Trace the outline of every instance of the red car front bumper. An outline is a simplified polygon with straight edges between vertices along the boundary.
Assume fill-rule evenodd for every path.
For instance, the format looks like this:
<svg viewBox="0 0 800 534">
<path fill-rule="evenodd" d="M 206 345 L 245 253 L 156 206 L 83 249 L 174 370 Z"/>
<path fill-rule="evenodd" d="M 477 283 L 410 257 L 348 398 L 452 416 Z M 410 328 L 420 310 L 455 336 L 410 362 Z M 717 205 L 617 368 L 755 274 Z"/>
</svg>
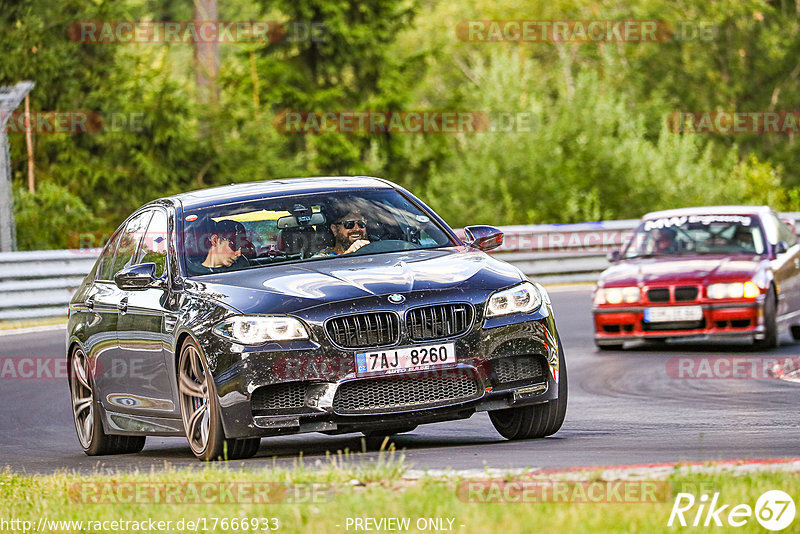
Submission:
<svg viewBox="0 0 800 534">
<path fill-rule="evenodd" d="M 659 307 L 675 307 L 677 304 L 647 305 L 600 305 L 593 308 L 595 331 L 595 340 L 598 345 L 617 345 L 625 341 L 645 339 L 656 339 L 690 337 L 696 337 L 700 339 L 764 339 L 763 310 L 763 297 L 756 299 L 744 299 L 735 302 L 701 303 L 692 304 L 702 307 L 702 319 L 696 321 L 650 322 L 645 321 L 645 309 Z"/>
</svg>

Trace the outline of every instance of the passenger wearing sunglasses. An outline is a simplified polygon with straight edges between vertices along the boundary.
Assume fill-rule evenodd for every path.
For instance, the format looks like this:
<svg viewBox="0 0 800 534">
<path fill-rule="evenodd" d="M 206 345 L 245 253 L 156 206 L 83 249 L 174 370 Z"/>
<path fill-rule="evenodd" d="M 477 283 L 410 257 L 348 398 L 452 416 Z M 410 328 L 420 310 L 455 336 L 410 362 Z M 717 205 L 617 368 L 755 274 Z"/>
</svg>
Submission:
<svg viewBox="0 0 800 534">
<path fill-rule="evenodd" d="M 335 245 L 324 249 L 313 256 L 315 257 L 332 256 L 352 253 L 371 242 L 367 239 L 366 220 L 358 213 L 354 212 L 350 212 L 331 223 L 330 227 L 335 240 Z"/>
</svg>

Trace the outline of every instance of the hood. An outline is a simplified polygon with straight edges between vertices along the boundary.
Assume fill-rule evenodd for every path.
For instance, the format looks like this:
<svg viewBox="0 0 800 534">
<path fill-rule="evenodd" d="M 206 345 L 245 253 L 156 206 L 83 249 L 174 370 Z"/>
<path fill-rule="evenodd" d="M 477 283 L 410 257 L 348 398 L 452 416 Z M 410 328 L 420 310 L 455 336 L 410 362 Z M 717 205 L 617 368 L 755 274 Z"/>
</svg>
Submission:
<svg viewBox="0 0 800 534">
<path fill-rule="evenodd" d="M 761 262 L 766 260 L 756 256 L 716 256 L 703 256 L 664 258 L 647 258 L 624 260 L 610 267 L 601 275 L 600 283 L 604 285 L 636 285 L 640 283 L 649 284 L 669 284 L 687 282 L 709 283 L 716 279 L 730 280 L 739 278 L 744 279 L 753 277 L 760 267 Z"/>
<path fill-rule="evenodd" d="M 420 291 L 437 291 L 463 288 L 494 290 L 512 285 L 524 279 L 517 269 L 482 252 L 468 251 L 460 247 L 447 249 L 407 251 L 365 256 L 339 257 L 285 265 L 277 265 L 193 278 L 196 287 L 193 291 L 222 302 L 244 313 L 291 313 L 322 304 L 365 297 Z"/>
</svg>

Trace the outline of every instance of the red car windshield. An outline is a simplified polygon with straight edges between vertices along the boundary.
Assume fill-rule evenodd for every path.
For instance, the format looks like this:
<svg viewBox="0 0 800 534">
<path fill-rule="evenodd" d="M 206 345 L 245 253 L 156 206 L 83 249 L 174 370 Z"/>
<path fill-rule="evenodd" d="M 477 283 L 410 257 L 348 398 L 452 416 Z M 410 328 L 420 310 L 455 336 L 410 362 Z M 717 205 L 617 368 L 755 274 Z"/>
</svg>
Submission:
<svg viewBox="0 0 800 534">
<path fill-rule="evenodd" d="M 757 217 L 745 215 L 696 215 L 692 216 L 668 217 L 644 221 L 635 232 L 624 254 L 624 258 L 686 255 L 691 254 L 721 254 L 730 255 L 741 254 L 760 255 L 766 252 L 765 241 Z"/>
</svg>

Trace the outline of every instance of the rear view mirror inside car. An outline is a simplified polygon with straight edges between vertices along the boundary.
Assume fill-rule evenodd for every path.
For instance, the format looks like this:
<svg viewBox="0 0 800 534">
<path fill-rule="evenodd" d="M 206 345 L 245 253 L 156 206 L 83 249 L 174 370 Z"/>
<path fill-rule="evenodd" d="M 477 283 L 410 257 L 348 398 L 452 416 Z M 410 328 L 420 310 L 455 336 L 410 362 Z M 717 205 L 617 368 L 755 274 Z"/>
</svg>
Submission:
<svg viewBox="0 0 800 534">
<path fill-rule="evenodd" d="M 292 215 L 281 217 L 277 220 L 277 225 L 278 229 L 293 228 L 303 226 L 314 226 L 324 224 L 326 221 L 325 216 L 321 213 L 314 213 L 307 215 Z"/>
</svg>

